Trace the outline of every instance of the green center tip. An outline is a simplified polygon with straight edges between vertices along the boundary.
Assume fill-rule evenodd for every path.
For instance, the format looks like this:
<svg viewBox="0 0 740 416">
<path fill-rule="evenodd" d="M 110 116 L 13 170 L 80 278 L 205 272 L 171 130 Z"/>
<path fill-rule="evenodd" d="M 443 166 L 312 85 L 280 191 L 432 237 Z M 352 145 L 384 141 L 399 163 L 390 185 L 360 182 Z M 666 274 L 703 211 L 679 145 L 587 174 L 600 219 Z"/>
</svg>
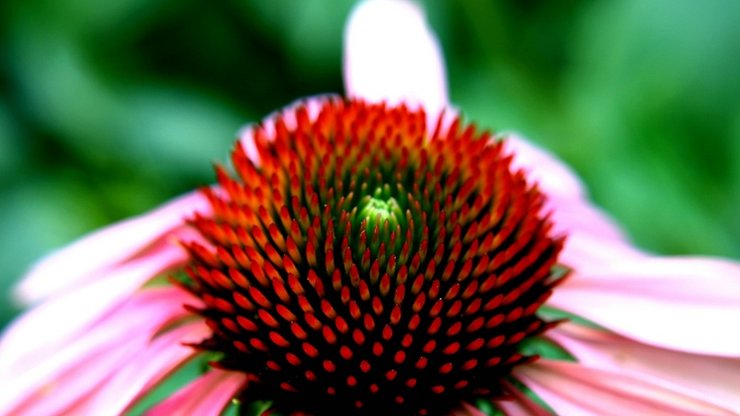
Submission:
<svg viewBox="0 0 740 416">
<path fill-rule="evenodd" d="M 357 214 L 356 219 L 360 221 L 367 221 L 366 228 L 372 232 L 377 225 L 381 230 L 387 227 L 393 229 L 403 221 L 404 217 L 403 210 L 398 201 L 391 195 L 389 187 L 378 187 L 373 193 L 362 198 Z"/>
<path fill-rule="evenodd" d="M 391 197 L 389 200 L 376 199 L 370 196 L 369 200 L 365 206 L 360 212 L 360 216 L 367 219 L 374 218 L 378 218 L 383 221 L 387 219 L 395 222 L 396 216 L 400 214 L 400 208 L 395 199 Z"/>
</svg>

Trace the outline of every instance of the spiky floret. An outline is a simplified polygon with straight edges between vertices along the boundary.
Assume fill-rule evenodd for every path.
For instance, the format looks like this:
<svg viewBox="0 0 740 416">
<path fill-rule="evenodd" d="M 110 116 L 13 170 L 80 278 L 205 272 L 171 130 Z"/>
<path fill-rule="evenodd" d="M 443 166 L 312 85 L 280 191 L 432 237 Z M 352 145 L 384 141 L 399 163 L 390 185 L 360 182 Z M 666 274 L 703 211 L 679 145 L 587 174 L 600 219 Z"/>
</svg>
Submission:
<svg viewBox="0 0 740 416">
<path fill-rule="evenodd" d="M 334 100 L 323 103 L 317 116 L 311 117 L 306 108 L 298 108 L 290 118 L 278 117 L 272 129 L 256 128 L 253 136 L 260 162 L 252 161 L 240 143 L 231 154 L 236 179 L 218 166 L 219 190 L 204 190 L 216 213 L 210 218 L 197 216 L 192 223 L 210 244 L 188 243 L 193 258 L 186 287 L 202 299 L 206 307 L 198 310 L 213 331 L 213 336 L 198 347 L 222 353 L 218 365 L 250 374 L 249 398 L 273 399 L 276 407 L 286 412 L 361 414 L 444 414 L 464 400 L 501 395 L 501 383 L 513 367 L 533 359 L 518 352 L 520 341 L 539 334 L 551 326 L 536 314 L 558 280 L 552 273 L 563 240 L 550 237 L 551 223 L 542 213 L 543 195 L 510 165 L 511 157 L 503 152 L 502 144 L 458 121 L 429 135 L 424 112 L 357 101 Z"/>
</svg>

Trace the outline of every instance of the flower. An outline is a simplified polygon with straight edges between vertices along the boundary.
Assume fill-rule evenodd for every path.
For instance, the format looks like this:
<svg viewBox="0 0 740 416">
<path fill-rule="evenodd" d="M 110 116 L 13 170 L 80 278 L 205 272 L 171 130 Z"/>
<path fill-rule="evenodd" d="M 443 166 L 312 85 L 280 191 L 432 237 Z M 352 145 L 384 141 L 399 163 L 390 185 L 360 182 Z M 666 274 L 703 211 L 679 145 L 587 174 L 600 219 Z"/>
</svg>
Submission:
<svg viewBox="0 0 740 416">
<path fill-rule="evenodd" d="M 740 412 L 740 339 L 731 328 L 740 316 L 740 265 L 723 259 L 658 257 L 632 247 L 615 224 L 588 201 L 578 178 L 555 158 L 514 135 L 499 140 L 460 121 L 448 103 L 442 56 L 418 6 L 399 0 L 373 0 L 358 5 L 347 27 L 345 63 L 348 99 L 322 97 L 305 100 L 244 131 L 232 154 L 233 172 L 217 168 L 218 185 L 183 196 L 150 213 L 99 231 L 43 259 L 19 285 L 18 296 L 38 305 L 14 322 L 0 340 L 1 414 L 120 414 L 132 407 L 183 364 L 204 356 L 213 362 L 201 375 L 150 410 L 152 414 L 217 414 L 234 400 L 270 399 L 277 410 L 287 412 L 340 413 L 483 414 L 470 403 L 483 398 L 507 415 L 565 414 L 735 414 Z M 543 339 L 570 354 L 538 357 L 526 347 Z M 556 308 L 571 318 L 565 323 L 547 314 Z"/>
</svg>

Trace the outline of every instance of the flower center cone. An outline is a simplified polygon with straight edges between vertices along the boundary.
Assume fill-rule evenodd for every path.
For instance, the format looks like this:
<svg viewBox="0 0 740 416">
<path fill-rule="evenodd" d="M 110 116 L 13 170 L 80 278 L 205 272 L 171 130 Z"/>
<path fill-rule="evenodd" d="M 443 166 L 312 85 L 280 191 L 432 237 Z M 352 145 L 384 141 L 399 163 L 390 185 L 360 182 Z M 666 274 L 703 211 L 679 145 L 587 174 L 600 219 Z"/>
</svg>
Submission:
<svg viewBox="0 0 740 416">
<path fill-rule="evenodd" d="M 207 244 L 187 243 L 192 259 L 184 287 L 201 298 L 206 306 L 198 311 L 213 331 L 212 337 L 195 347 L 218 353 L 218 366 L 251 375 L 243 400 L 271 400 L 275 409 L 283 413 L 444 415 L 464 401 L 502 396 L 501 383 L 514 367 L 537 358 L 519 353 L 520 342 L 553 326 L 536 314 L 559 280 L 553 271 L 563 240 L 550 235 L 552 224 L 542 212 L 544 197 L 521 173 L 512 169 L 500 143 L 459 122 L 427 129 L 425 112 L 355 101 L 326 101 L 312 118 L 307 108 L 298 108 L 293 117 L 278 117 L 273 127 L 254 129 L 254 154 L 248 156 L 244 146 L 238 143 L 232 155 L 233 174 L 218 166 L 219 190 L 205 190 L 216 214 L 210 217 L 197 216 L 191 223 L 205 237 Z"/>
</svg>

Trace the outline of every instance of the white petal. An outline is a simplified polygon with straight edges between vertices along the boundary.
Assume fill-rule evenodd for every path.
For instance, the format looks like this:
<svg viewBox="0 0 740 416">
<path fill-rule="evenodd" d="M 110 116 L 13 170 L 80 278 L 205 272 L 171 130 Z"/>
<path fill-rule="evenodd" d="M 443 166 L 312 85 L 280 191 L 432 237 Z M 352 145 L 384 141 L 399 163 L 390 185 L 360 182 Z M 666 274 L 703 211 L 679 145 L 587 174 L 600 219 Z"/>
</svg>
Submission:
<svg viewBox="0 0 740 416">
<path fill-rule="evenodd" d="M 446 76 L 444 62 L 438 41 L 427 25 L 423 11 L 417 4 L 403 0 L 371 0 L 360 3 L 354 10 L 345 29 L 344 42 L 344 73 L 346 93 L 350 97 L 357 97 L 372 101 L 386 101 L 391 104 L 423 105 L 430 116 L 436 120 L 436 116 L 448 103 Z"/>
</svg>

